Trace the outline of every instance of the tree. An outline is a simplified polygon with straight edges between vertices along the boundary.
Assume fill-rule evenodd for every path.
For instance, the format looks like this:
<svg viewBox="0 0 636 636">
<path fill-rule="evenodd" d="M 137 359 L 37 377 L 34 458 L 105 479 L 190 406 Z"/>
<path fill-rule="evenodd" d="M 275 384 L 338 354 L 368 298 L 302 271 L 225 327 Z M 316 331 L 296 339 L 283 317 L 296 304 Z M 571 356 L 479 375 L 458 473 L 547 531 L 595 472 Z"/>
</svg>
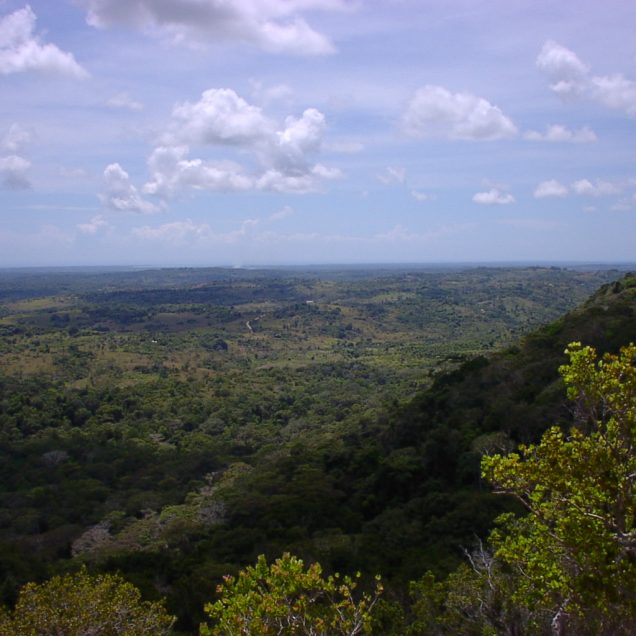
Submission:
<svg viewBox="0 0 636 636">
<path fill-rule="evenodd" d="M 465 550 L 467 562 L 463 563 L 443 580 L 437 580 L 432 572 L 427 572 L 423 577 L 410 583 L 409 590 L 412 601 L 410 609 L 411 620 L 406 630 L 407 636 L 454 636 L 458 634 L 465 636 L 548 636 L 550 623 L 542 612 L 533 612 L 513 599 L 516 578 L 510 568 L 499 559 L 495 558 L 490 548 L 479 542 L 472 551 Z"/>
<path fill-rule="evenodd" d="M 168 614 L 160 602 L 142 602 L 139 590 L 131 584 L 124 581 L 120 576 L 107 574 L 91 576 L 84 569 L 77 573 L 54 577 L 43 584 L 29 583 L 21 589 L 13 612 L 4 611 L 0 616 L 0 636 L 160 636 L 169 634 L 174 618 Z"/>
<path fill-rule="evenodd" d="M 303 560 L 286 553 L 269 566 L 263 555 L 259 556 L 255 566 L 246 567 L 237 577 L 227 576 L 217 590 L 220 595 L 219 600 L 206 606 L 205 611 L 214 622 L 213 626 L 201 625 L 201 636 L 275 635 L 306 636 L 356 636 L 360 634 L 370 633 L 372 611 L 382 592 L 382 586 L 378 577 L 373 593 L 365 593 L 356 601 L 353 594 L 357 586 L 356 580 L 336 574 L 324 579 L 320 564 L 314 563 L 305 569 Z"/>
<path fill-rule="evenodd" d="M 571 361 L 559 369 L 567 387 L 567 395 L 573 401 L 576 424 L 567 435 L 558 427 L 549 428 L 539 444 L 521 447 L 518 453 L 483 457 L 482 471 L 500 493 L 512 494 L 522 502 L 530 514 L 521 518 L 508 514 L 499 519 L 500 527 L 490 535 L 496 558 L 516 571 L 513 599 L 529 609 L 549 612 L 553 634 L 636 634 L 636 379 L 636 346 L 623 347 L 618 355 L 605 354 L 600 361 L 594 349 L 573 342 L 566 351 Z"/>
</svg>

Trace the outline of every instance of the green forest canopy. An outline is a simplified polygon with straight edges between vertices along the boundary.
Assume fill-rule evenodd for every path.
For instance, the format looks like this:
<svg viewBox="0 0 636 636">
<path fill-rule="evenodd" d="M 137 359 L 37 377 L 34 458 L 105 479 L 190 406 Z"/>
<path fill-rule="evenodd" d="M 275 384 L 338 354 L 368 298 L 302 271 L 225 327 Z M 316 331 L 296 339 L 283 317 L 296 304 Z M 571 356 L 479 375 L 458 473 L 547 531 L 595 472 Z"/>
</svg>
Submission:
<svg viewBox="0 0 636 636">
<path fill-rule="evenodd" d="M 179 615 L 178 629 L 194 633 L 217 580 L 266 554 L 270 562 L 289 550 L 308 563 L 319 561 L 326 571 L 382 573 L 388 597 L 402 594 L 408 583 L 430 568 L 441 581 L 462 559 L 461 548 L 488 534 L 494 518 L 512 503 L 491 495 L 478 476 L 481 454 L 537 441 L 550 422 L 572 423 L 557 371 L 566 343 L 579 338 L 607 352 L 635 339 L 633 277 L 605 286 L 582 306 L 494 356 L 492 342 L 510 342 L 536 320 L 559 316 L 610 275 L 551 269 L 478 270 L 322 279 L 239 274 L 229 282 L 222 275 L 192 286 L 107 279 L 109 285 L 65 282 L 65 293 L 16 299 L 3 305 L 1 367 L 0 559 L 4 600 L 11 603 L 20 584 L 85 564 L 93 571 L 121 571 L 151 599 L 166 595 L 169 611 Z"/>
</svg>

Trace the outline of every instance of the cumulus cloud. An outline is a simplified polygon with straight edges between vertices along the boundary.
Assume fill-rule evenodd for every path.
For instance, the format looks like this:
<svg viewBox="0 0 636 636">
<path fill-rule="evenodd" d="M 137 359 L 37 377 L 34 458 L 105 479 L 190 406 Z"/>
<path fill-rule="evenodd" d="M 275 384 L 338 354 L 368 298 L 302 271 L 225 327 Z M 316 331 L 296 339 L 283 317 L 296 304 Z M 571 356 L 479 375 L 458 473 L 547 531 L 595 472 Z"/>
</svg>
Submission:
<svg viewBox="0 0 636 636">
<path fill-rule="evenodd" d="M 636 83 L 619 73 L 603 76 L 592 75 L 589 66 L 582 62 L 574 52 L 553 41 L 548 41 L 544 45 L 536 60 L 537 67 L 547 74 L 551 81 L 550 88 L 562 98 L 585 98 L 599 103 L 612 109 L 621 111 L 636 117 Z"/>
<path fill-rule="evenodd" d="M 104 172 L 104 179 L 106 186 L 106 192 L 100 195 L 100 200 L 104 206 L 115 211 L 141 213 L 145 214 L 156 212 L 159 208 L 150 202 L 142 198 L 137 189 L 130 181 L 128 173 L 116 162 L 107 166 Z"/>
<path fill-rule="evenodd" d="M 484 141 L 511 138 L 517 134 L 517 127 L 500 109 L 484 99 L 468 93 L 453 93 L 441 86 L 427 85 L 417 90 L 411 99 L 402 117 L 403 130 L 410 136 L 417 138 L 446 138 L 450 139 Z"/>
<path fill-rule="evenodd" d="M 501 192 L 498 188 L 493 188 L 488 191 L 476 193 L 472 200 L 476 203 L 486 205 L 506 205 L 514 203 L 515 201 L 514 197 L 509 193 Z"/>
<path fill-rule="evenodd" d="M 530 141 L 560 142 L 579 143 L 587 143 L 597 141 L 597 137 L 593 130 L 586 126 L 576 130 L 571 130 L 562 125 L 549 125 L 544 133 L 536 131 L 529 131 L 524 134 L 524 138 Z"/>
<path fill-rule="evenodd" d="M 552 90 L 562 97 L 574 96 L 584 92 L 588 79 L 589 67 L 582 62 L 575 53 L 553 41 L 547 41 L 544 45 L 536 60 L 537 67 L 548 75 L 552 81 L 550 86 Z"/>
<path fill-rule="evenodd" d="M 632 116 L 636 116 L 636 82 L 630 80 L 619 74 L 615 74 L 608 76 L 593 77 L 591 80 L 591 95 L 597 100 L 609 108 L 622 111 Z"/>
<path fill-rule="evenodd" d="M 320 182 L 325 179 L 335 179 L 341 177 L 341 172 L 336 169 L 326 167 L 320 164 L 316 164 L 306 172 L 302 173 L 286 173 L 280 170 L 274 169 L 270 169 L 265 172 L 255 180 L 256 189 L 268 191 L 296 193 L 301 194 L 311 192 L 316 190 Z"/>
<path fill-rule="evenodd" d="M 597 180 L 593 182 L 587 179 L 582 179 L 574 182 L 571 187 L 574 192 L 579 195 L 596 197 L 619 194 L 621 191 L 621 187 L 617 184 L 601 180 Z"/>
<path fill-rule="evenodd" d="M 55 45 L 48 43 L 43 43 L 35 33 L 36 15 L 29 5 L 0 19 L 0 73 L 5 75 L 32 71 L 54 75 L 64 75 L 80 79 L 87 77 L 88 73 L 79 65 L 71 53 L 62 51 Z"/>
<path fill-rule="evenodd" d="M 323 114 L 315 108 L 310 108 L 305 110 L 300 118 L 290 116 L 286 118 L 284 128 L 276 132 L 266 148 L 265 162 L 272 161 L 276 168 L 293 175 L 303 174 L 312 171 L 308 164 L 310 156 L 317 154 L 320 150 L 325 127 L 325 119 Z M 319 174 L 325 168 L 321 166 L 314 166 Z"/>
<path fill-rule="evenodd" d="M 260 108 L 249 104 L 231 89 L 211 89 L 204 92 L 200 100 L 195 103 L 186 102 L 175 107 L 173 111 L 174 124 L 166 139 L 180 143 L 221 144 L 233 144 L 240 145 L 254 142 L 273 133 L 274 125 L 263 114 Z"/>
<path fill-rule="evenodd" d="M 166 197 L 177 196 L 182 190 L 193 189 L 219 191 L 263 190 L 302 193 L 316 190 L 323 180 L 338 178 L 341 174 L 339 170 L 314 162 L 320 152 L 326 125 L 324 115 L 314 108 L 307 108 L 300 117 L 288 116 L 280 128 L 258 107 L 250 104 L 230 89 L 211 89 L 204 92 L 200 100 L 195 103 L 186 102 L 175 107 L 171 124 L 162 138 L 162 144 L 153 151 L 148 162 L 151 176 L 144 188 L 145 192 Z M 191 145 L 218 147 L 242 151 L 244 155 L 251 158 L 253 164 L 249 170 L 234 160 L 212 161 L 189 157 Z"/>
<path fill-rule="evenodd" d="M 20 190 L 29 189 L 31 185 L 28 175 L 28 171 L 32 165 L 28 160 L 16 155 L 8 155 L 10 156 L 0 157 L 0 181 L 5 189 L 14 190 Z"/>
<path fill-rule="evenodd" d="M 177 147 L 159 147 L 155 149 L 149 159 L 148 163 L 152 179 L 144 187 L 144 193 L 154 194 L 164 197 L 172 197 L 184 190 L 190 188 L 197 190 L 224 191 L 244 191 L 253 188 L 253 179 L 243 174 L 241 166 L 232 161 L 222 161 L 212 162 L 199 159 L 188 159 L 189 149 L 186 145 Z"/>
<path fill-rule="evenodd" d="M 125 91 L 110 98 L 106 103 L 108 107 L 119 109 L 125 109 L 133 111 L 141 111 L 144 107 L 142 103 L 132 98 Z"/>
<path fill-rule="evenodd" d="M 610 196 L 619 194 L 624 191 L 625 184 L 597 179 L 592 181 L 588 179 L 580 179 L 571 183 L 569 187 L 556 180 L 550 180 L 539 183 L 534 192 L 534 198 L 558 197 L 562 198 L 568 196 L 571 192 L 577 195 L 591 197 L 595 197 Z"/>
<path fill-rule="evenodd" d="M 87 11 L 87 22 L 97 28 L 125 27 L 138 29 L 151 34 L 170 37 L 176 43 L 196 42 L 200 44 L 223 41 L 247 43 L 269 52 L 309 55 L 322 55 L 335 52 L 335 48 L 328 38 L 310 27 L 300 14 L 306 10 L 321 10 L 330 11 L 347 9 L 348 0 L 250 0 L 182 0 L 178 3 L 155 0 L 80 0 Z"/>
<path fill-rule="evenodd" d="M 542 198 L 555 197 L 562 198 L 568 195 L 568 188 L 556 180 L 550 180 L 539 183 L 534 192 L 534 198 Z"/>
</svg>

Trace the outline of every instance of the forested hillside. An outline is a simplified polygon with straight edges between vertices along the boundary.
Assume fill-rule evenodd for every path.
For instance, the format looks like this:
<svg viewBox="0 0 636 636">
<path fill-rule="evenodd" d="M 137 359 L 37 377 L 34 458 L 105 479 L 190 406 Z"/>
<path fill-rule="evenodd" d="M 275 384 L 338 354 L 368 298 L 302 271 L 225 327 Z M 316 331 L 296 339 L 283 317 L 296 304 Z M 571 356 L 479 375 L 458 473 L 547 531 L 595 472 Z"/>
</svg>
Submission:
<svg viewBox="0 0 636 636">
<path fill-rule="evenodd" d="M 252 272 L 224 270 L 31 275 L 1 277 L 0 357 L 1 425 L 0 558 L 3 600 L 11 603 L 20 584 L 86 565 L 93 571 L 120 571 L 151 599 L 167 597 L 169 610 L 179 615 L 178 628 L 193 634 L 221 576 L 266 555 L 272 560 L 287 550 L 332 570 L 384 575 L 388 598 L 404 599 L 407 583 L 430 570 L 444 576 L 462 560 L 462 550 L 488 534 L 495 516 L 514 504 L 493 494 L 480 477 L 479 461 L 485 451 L 511 450 L 517 443 L 535 441 L 550 424 L 572 421 L 558 370 L 567 343 L 578 340 L 608 352 L 636 339 L 636 279 L 615 272 L 572 271 L 553 268 L 476 270 L 373 272 Z"/>
</svg>

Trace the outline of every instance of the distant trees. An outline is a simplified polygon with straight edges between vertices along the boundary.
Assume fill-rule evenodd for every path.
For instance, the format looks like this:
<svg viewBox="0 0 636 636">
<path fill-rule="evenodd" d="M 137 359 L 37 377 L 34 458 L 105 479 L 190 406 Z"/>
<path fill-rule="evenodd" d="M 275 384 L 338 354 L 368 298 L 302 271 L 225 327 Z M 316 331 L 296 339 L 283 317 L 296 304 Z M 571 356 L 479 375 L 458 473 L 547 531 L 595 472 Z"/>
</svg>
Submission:
<svg viewBox="0 0 636 636">
<path fill-rule="evenodd" d="M 264 556 L 235 576 L 226 576 L 217 589 L 218 598 L 204 607 L 211 624 L 200 625 L 200 636 L 328 636 L 360 636 L 364 634 L 511 636 L 628 636 L 636 632 L 636 345 L 624 346 L 617 355 L 606 354 L 599 360 L 594 348 L 571 343 L 566 350 L 570 363 L 560 368 L 575 415 L 575 425 L 567 434 L 557 426 L 549 429 L 538 444 L 521 446 L 517 452 L 483 457 L 482 473 L 500 493 L 514 496 L 526 508 L 528 515 L 503 514 L 487 543 L 466 554 L 468 560 L 441 582 L 429 573 L 410 586 L 412 603 L 405 616 L 399 606 L 380 600 L 383 590 L 379 579 L 370 591 L 357 594 L 358 577 L 324 576 L 318 562 L 305 567 L 302 560 L 287 553 L 269 565 Z M 0 613 L 0 636 L 29 634 L 75 636 L 161 635 L 169 632 L 173 619 L 159 603 L 143 602 L 137 589 L 116 575 L 89 576 L 84 570 L 76 574 L 56 577 L 41 585 L 29 584 L 23 588 L 13 611 Z"/>
</svg>

